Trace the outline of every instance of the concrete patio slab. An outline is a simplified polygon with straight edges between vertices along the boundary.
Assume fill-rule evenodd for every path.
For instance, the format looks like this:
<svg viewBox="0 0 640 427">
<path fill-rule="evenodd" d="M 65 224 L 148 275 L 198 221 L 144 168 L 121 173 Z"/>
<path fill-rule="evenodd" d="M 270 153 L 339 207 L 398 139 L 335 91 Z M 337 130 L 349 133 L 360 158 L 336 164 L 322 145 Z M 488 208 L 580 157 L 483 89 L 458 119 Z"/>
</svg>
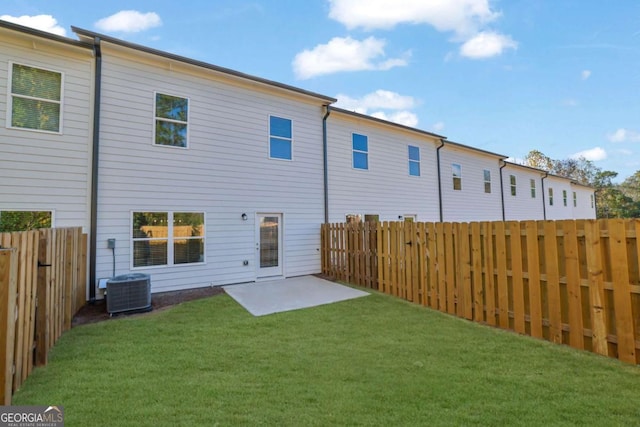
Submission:
<svg viewBox="0 0 640 427">
<path fill-rule="evenodd" d="M 303 276 L 292 278 L 225 286 L 222 289 L 254 316 L 261 316 L 274 313 L 295 310 L 342 301 L 369 295 L 367 292 L 354 289 L 313 276 Z"/>
</svg>

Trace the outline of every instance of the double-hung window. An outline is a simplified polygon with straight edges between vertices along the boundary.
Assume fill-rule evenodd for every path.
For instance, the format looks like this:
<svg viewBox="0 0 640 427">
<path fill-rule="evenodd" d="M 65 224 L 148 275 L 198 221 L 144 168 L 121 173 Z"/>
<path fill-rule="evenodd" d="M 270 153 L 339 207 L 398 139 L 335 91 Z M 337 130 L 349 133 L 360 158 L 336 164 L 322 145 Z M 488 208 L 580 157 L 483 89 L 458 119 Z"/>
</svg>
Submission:
<svg viewBox="0 0 640 427">
<path fill-rule="evenodd" d="M 354 169 L 368 170 L 368 136 L 352 133 L 352 164 Z"/>
<path fill-rule="evenodd" d="M 491 193 L 491 171 L 486 169 L 483 171 L 484 187 L 484 192 L 487 193 Z"/>
<path fill-rule="evenodd" d="M 531 198 L 536 198 L 536 183 L 535 179 L 530 179 L 530 190 Z"/>
<path fill-rule="evenodd" d="M 408 145 L 408 150 L 409 174 L 411 176 L 420 176 L 420 148 L 417 146 Z"/>
<path fill-rule="evenodd" d="M 203 263 L 205 255 L 205 224 L 203 212 L 133 212 L 132 219 L 132 251 L 133 255 L 132 266 L 137 267 L 163 266 L 184 264 Z"/>
<path fill-rule="evenodd" d="M 549 188 L 548 190 L 549 202 L 549 206 L 553 206 L 553 188 Z"/>
<path fill-rule="evenodd" d="M 453 189 L 456 190 L 462 190 L 462 180 L 461 165 L 457 164 L 452 164 L 452 169 Z"/>
<path fill-rule="evenodd" d="M 567 198 L 567 191 L 565 190 L 564 189 L 562 193 L 563 197 L 563 206 L 567 207 L 566 206 L 568 205 Z"/>
<path fill-rule="evenodd" d="M 63 77 L 62 73 L 13 63 L 10 68 L 11 72 L 10 106 L 7 121 L 12 128 L 29 129 L 57 133 L 61 133 L 62 123 L 62 95 Z"/>
<path fill-rule="evenodd" d="M 270 135 L 269 144 L 269 157 L 273 159 L 292 160 L 292 122 L 290 119 L 282 118 L 274 116 L 270 116 L 270 124 L 269 131 Z"/>
<path fill-rule="evenodd" d="M 159 93 L 155 93 L 155 144 L 183 148 L 187 148 L 188 144 L 188 113 L 189 103 L 187 98 L 185 98 Z"/>
<path fill-rule="evenodd" d="M 577 207 L 577 194 L 574 190 L 573 195 L 573 207 Z"/>
<path fill-rule="evenodd" d="M 510 190 L 511 196 L 516 196 L 517 194 L 516 176 L 514 175 L 510 175 Z"/>
</svg>

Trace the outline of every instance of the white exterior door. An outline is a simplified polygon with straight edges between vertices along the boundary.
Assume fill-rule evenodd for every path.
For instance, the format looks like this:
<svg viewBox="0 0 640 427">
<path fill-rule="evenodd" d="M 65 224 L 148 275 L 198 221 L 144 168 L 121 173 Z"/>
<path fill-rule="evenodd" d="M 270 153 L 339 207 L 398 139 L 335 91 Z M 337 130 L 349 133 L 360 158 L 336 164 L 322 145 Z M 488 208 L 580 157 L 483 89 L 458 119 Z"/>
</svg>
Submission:
<svg viewBox="0 0 640 427">
<path fill-rule="evenodd" d="M 283 275 L 283 268 L 282 255 L 283 251 L 282 244 L 282 214 L 278 213 L 261 213 L 257 215 L 256 228 L 257 278 L 260 278 Z"/>
</svg>

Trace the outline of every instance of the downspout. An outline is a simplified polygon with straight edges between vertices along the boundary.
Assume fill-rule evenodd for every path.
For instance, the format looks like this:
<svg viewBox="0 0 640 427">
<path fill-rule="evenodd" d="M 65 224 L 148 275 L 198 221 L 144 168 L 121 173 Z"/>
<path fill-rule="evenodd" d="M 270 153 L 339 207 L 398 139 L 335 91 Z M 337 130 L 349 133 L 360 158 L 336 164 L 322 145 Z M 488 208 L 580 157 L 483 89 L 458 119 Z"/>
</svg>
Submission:
<svg viewBox="0 0 640 427">
<path fill-rule="evenodd" d="M 326 105 L 326 113 L 323 118 L 322 128 L 323 134 L 323 173 L 324 195 L 324 222 L 327 223 L 329 222 L 329 211 L 328 188 L 328 149 L 327 126 L 327 120 L 330 114 L 330 105 Z"/>
<path fill-rule="evenodd" d="M 94 303 L 96 299 L 96 279 L 97 225 L 98 191 L 99 143 L 100 114 L 101 94 L 101 85 L 102 57 L 99 37 L 95 37 L 93 46 L 95 57 L 94 99 L 93 128 L 92 157 L 91 192 L 90 211 L 90 245 L 89 278 L 89 299 L 90 303 Z"/>
<path fill-rule="evenodd" d="M 441 140 L 441 145 L 437 147 L 436 152 L 437 165 L 438 183 L 439 208 L 439 221 L 443 223 L 443 211 L 442 188 L 441 168 L 440 155 L 440 149 L 446 144 L 442 138 Z"/>
<path fill-rule="evenodd" d="M 502 161 L 502 164 L 499 169 L 500 184 L 501 194 L 502 214 L 502 222 L 506 221 L 505 208 L 504 188 L 503 181 L 503 168 L 506 167 L 506 162 Z"/>
<path fill-rule="evenodd" d="M 547 219 L 546 214 L 546 203 L 545 199 L 546 195 L 545 194 L 544 181 L 548 176 L 548 172 L 545 172 L 545 175 L 542 177 L 541 182 L 542 199 L 543 205 L 543 219 L 545 220 Z"/>
</svg>

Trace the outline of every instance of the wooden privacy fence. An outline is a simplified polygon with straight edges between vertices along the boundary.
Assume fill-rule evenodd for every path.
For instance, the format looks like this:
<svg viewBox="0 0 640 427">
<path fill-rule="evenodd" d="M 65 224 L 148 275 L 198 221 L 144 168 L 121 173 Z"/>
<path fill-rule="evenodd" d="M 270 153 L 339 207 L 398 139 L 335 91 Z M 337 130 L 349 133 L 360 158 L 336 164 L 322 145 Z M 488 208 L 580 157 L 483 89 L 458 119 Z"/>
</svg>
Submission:
<svg viewBox="0 0 640 427">
<path fill-rule="evenodd" d="M 326 276 L 374 289 L 457 316 L 612 357 L 634 364 L 640 363 L 640 267 L 640 220 L 604 220 L 444 223 L 386 222 L 382 223 L 328 224 L 322 225 L 322 271 Z"/>
<path fill-rule="evenodd" d="M 0 345 L 4 354 L 0 354 L 0 398 L 4 405 L 10 404 L 13 392 L 20 387 L 35 366 L 46 364 L 49 350 L 64 331 L 70 329 L 73 315 L 86 303 L 86 274 L 87 236 L 78 228 L 61 228 L 9 233 L 0 233 Z"/>
</svg>

